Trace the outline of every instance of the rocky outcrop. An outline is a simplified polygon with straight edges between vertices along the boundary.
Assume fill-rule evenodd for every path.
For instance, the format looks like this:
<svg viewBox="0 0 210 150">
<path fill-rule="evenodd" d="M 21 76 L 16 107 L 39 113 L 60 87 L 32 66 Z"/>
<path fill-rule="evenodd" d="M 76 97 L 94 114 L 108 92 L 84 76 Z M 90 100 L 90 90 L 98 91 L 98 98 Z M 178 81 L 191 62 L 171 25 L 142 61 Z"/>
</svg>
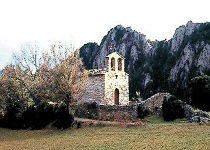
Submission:
<svg viewBox="0 0 210 150">
<path fill-rule="evenodd" d="M 96 43 L 88 43 L 84 45 L 80 48 L 80 56 L 82 59 L 84 63 L 86 68 L 88 69 L 92 69 L 93 67 L 93 58 L 95 58 L 97 53 L 99 50 L 99 45 Z"/>
<path fill-rule="evenodd" d="M 111 29 L 105 37 L 101 41 L 100 45 L 89 43 L 85 45 L 81 48 L 82 56 L 86 69 L 95 68 L 97 69 L 105 67 L 105 57 L 114 51 L 118 51 L 121 55 L 125 57 L 125 69 L 128 74 L 129 72 L 130 82 L 130 98 L 136 97 L 136 91 L 140 91 L 144 99 L 160 92 L 168 92 L 178 97 L 187 99 L 188 98 L 183 96 L 188 94 L 184 93 L 188 90 L 190 79 L 196 76 L 203 74 L 210 75 L 210 23 L 194 23 L 190 20 L 188 23 L 177 28 L 172 39 L 161 41 L 153 41 L 147 40 L 145 35 L 134 30 L 130 27 L 126 28 L 120 25 L 117 26 Z"/>
<path fill-rule="evenodd" d="M 117 26 L 109 31 L 107 35 L 104 37 L 100 45 L 99 50 L 95 58 L 93 58 L 93 68 L 104 68 L 105 66 L 105 58 L 106 56 L 114 51 L 117 51 L 123 56 L 127 59 L 127 65 L 128 69 L 132 70 L 135 63 L 139 58 L 139 55 L 146 55 L 149 53 L 150 49 L 149 45 L 145 37 L 146 36 L 142 34 L 137 32 L 138 31 L 133 30 L 129 27 L 125 28 L 120 25 Z"/>
<path fill-rule="evenodd" d="M 199 24 L 194 23 L 191 21 L 190 21 L 185 25 L 187 26 L 183 25 L 176 29 L 175 33 L 172 39 L 172 41 L 171 52 L 175 52 L 179 50 L 180 47 L 183 42 L 183 41 L 186 36 L 190 36 L 197 27 L 198 29 Z"/>
</svg>

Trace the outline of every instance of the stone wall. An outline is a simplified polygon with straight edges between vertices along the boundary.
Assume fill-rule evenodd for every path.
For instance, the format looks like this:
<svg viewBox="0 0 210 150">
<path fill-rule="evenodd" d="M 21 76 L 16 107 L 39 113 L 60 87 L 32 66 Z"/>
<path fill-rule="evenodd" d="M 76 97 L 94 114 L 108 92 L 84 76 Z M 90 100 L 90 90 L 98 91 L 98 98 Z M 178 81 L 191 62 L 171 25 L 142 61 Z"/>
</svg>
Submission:
<svg viewBox="0 0 210 150">
<path fill-rule="evenodd" d="M 118 71 L 119 72 L 114 71 L 110 71 L 105 74 L 105 95 L 104 102 L 101 104 L 110 105 L 114 105 L 114 95 L 115 89 L 118 89 L 119 91 L 119 105 L 128 105 L 129 103 L 129 77 L 127 73 L 126 72 Z"/>
<path fill-rule="evenodd" d="M 107 105 L 128 105 L 129 103 L 129 76 L 124 70 L 124 57 L 122 56 L 117 52 L 114 52 L 112 53 L 106 57 L 106 63 L 107 71 L 105 75 L 105 96 L 104 100 L 102 104 Z M 117 99 L 114 97 L 118 97 Z"/>
<path fill-rule="evenodd" d="M 168 93 L 158 93 L 149 98 L 144 101 L 142 101 L 140 105 L 143 105 L 141 106 L 148 110 L 150 114 L 154 114 L 157 113 L 158 109 L 160 109 L 162 106 L 165 95 L 167 97 L 172 96 Z"/>
<path fill-rule="evenodd" d="M 100 105 L 98 109 L 98 112 L 99 120 L 108 121 L 118 121 L 123 122 L 130 121 L 134 121 L 138 119 L 137 108 L 137 106 L 136 105 L 126 106 L 110 106 Z"/>
<path fill-rule="evenodd" d="M 100 104 L 103 99 L 104 99 L 105 93 L 105 75 L 103 74 L 96 74 L 92 75 L 89 75 L 88 80 L 87 78 L 86 84 L 85 86 L 87 87 L 84 94 L 83 94 L 81 99 L 77 101 L 79 102 L 77 103 L 82 103 L 89 102 L 87 103 L 97 102 L 95 103 Z"/>
</svg>

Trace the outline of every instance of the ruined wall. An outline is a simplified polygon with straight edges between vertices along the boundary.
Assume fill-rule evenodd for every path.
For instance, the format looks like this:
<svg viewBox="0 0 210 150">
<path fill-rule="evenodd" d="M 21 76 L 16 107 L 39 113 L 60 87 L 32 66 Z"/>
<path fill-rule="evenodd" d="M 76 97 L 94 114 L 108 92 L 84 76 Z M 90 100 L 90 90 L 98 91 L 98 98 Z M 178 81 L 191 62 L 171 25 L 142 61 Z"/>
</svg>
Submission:
<svg viewBox="0 0 210 150">
<path fill-rule="evenodd" d="M 95 102 L 99 104 L 100 104 L 103 99 L 104 99 L 105 93 L 105 75 L 103 74 L 96 74 L 92 75 L 90 74 L 86 82 L 86 88 L 85 93 L 83 93 L 82 97 L 79 101 L 78 99 L 78 103 L 82 103 L 86 102 L 90 103 Z"/>
<path fill-rule="evenodd" d="M 138 119 L 137 108 L 137 106 L 136 105 L 128 106 L 117 106 L 119 105 L 111 106 L 102 105 L 98 107 L 98 115 L 100 120 L 109 121 L 123 121 L 121 122 L 128 121 L 134 121 Z"/>
<path fill-rule="evenodd" d="M 141 105 L 147 109 L 151 114 L 155 114 L 156 113 L 158 109 L 162 107 L 163 101 L 165 96 L 167 97 L 172 96 L 168 93 L 158 93 L 154 95 L 146 100 L 142 102 L 141 102 L 140 106 Z"/>
</svg>

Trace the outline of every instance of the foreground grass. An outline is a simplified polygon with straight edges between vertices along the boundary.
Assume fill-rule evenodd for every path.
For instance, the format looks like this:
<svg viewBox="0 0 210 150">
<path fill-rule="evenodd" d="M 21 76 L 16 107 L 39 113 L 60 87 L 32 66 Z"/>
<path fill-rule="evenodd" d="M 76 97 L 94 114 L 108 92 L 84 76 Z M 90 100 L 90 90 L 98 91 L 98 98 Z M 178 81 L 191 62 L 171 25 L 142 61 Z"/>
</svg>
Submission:
<svg viewBox="0 0 210 150">
<path fill-rule="evenodd" d="M 56 149 L 54 150 L 61 149 L 148 149 L 162 149 L 202 149 L 210 149 L 210 126 L 206 125 L 202 125 L 187 123 L 178 122 L 167 123 L 163 122 L 159 119 L 155 118 L 149 118 L 148 122 L 145 126 L 135 127 L 89 127 L 78 129 L 58 131 L 60 130 L 49 130 L 49 129 L 34 131 L 26 130 L 16 130 L 0 129 L 0 149 L 5 150 L 19 150 L 28 149 L 32 150 L 43 149 Z"/>
</svg>

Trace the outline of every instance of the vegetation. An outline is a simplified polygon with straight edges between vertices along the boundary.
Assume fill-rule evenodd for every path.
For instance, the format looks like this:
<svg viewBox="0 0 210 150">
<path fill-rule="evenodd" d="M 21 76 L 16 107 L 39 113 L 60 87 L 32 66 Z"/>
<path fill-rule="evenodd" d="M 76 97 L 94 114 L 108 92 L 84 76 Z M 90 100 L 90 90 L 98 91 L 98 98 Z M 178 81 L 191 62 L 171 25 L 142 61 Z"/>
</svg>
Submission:
<svg viewBox="0 0 210 150">
<path fill-rule="evenodd" d="M 149 111 L 144 107 L 142 105 L 138 105 L 137 109 L 138 117 L 142 119 L 149 115 Z"/>
<path fill-rule="evenodd" d="M 13 121 L 17 122 L 23 114 L 27 112 L 27 109 L 31 109 L 30 106 L 36 106 L 36 115 L 41 116 L 41 120 L 37 117 L 37 122 L 41 121 L 40 125 L 39 129 L 46 125 L 45 121 L 50 123 L 50 117 L 54 112 L 52 107 L 44 104 L 48 102 L 65 103 L 67 107 L 67 111 L 69 108 L 69 104 L 75 103 L 76 100 L 75 97 L 80 98 L 82 91 L 85 90 L 84 82 L 86 78 L 86 73 L 79 58 L 79 54 L 77 50 L 75 53 L 70 45 L 65 45 L 61 43 L 56 43 L 51 46 L 51 49 L 43 53 L 44 54 L 39 53 L 40 49 L 36 44 L 26 43 L 21 46 L 21 52 L 14 55 L 14 63 L 5 67 L 3 70 L 3 74 L 0 79 L 0 120 L 3 116 L 4 123 L 6 119 L 8 122 Z M 46 118 L 42 117 L 47 114 Z M 30 113 L 33 113 L 32 109 Z"/>
<path fill-rule="evenodd" d="M 210 77 L 206 75 L 200 75 L 202 76 L 198 76 L 192 79 L 191 80 L 190 86 L 191 98 L 191 104 L 197 108 L 208 111 L 210 110 L 210 99 L 209 101 L 210 93 Z"/>
<path fill-rule="evenodd" d="M 18 107 L 16 106 L 12 107 L 8 107 L 12 110 L 8 110 L 6 114 L 0 121 L 0 127 L 8 128 L 13 129 L 42 129 L 46 127 L 46 126 L 50 124 L 55 127 L 59 129 L 65 129 L 72 126 L 74 120 L 72 115 L 69 114 L 69 111 L 66 104 L 65 103 L 57 104 L 49 104 L 45 102 L 43 102 L 41 103 L 35 107 L 36 106 L 31 106 L 29 107 L 18 116 L 17 113 Z"/>
<path fill-rule="evenodd" d="M 210 44 L 210 22 L 208 22 L 200 24 L 199 28 L 195 29 L 195 30 L 191 36 L 189 40 L 190 43 L 192 44 L 196 44 L 197 42 L 201 42 L 203 41 Z"/>
<path fill-rule="evenodd" d="M 150 64 L 151 64 L 152 69 L 151 73 L 153 82 L 152 87 L 153 94 L 157 94 L 156 93 L 161 91 L 163 92 L 167 91 L 169 87 L 168 82 L 168 81 L 170 70 L 175 63 L 174 59 L 172 59 L 171 55 L 169 52 L 170 46 L 168 41 L 164 40 L 157 43 L 157 48 L 154 56 L 152 56 Z"/>
<path fill-rule="evenodd" d="M 92 69 L 93 65 L 93 62 L 96 55 L 98 51 L 99 47 L 97 43 L 88 43 L 84 45 L 80 48 L 80 58 L 82 58 L 84 65 L 86 69 Z"/>
<path fill-rule="evenodd" d="M 167 149 L 208 149 L 210 146 L 209 139 L 210 141 L 209 133 L 210 135 L 209 125 L 201 125 L 189 123 L 173 122 L 164 122 L 157 118 L 148 118 L 149 121 L 147 125 L 138 127 L 96 127 L 89 127 L 72 130 L 48 130 L 50 129 L 32 131 L 14 130 L 0 129 L 0 139 L 1 143 L 0 145 L 0 149 L 55 149 L 145 149 L 149 150 L 160 149 L 162 150 Z"/>
<path fill-rule="evenodd" d="M 125 30 L 124 28 L 116 28 L 117 32 L 116 30 L 114 41 L 115 40 L 117 44 L 119 43 L 122 38 L 124 34 Z"/>
<path fill-rule="evenodd" d="M 167 100 L 166 96 L 163 102 L 162 109 L 163 117 L 165 121 L 172 121 L 178 118 L 183 118 L 185 117 L 184 110 L 181 105 L 181 102 L 174 96 L 169 97 Z"/>
<path fill-rule="evenodd" d="M 92 102 L 94 103 L 86 103 L 78 105 L 77 109 L 75 111 L 75 116 L 83 118 L 96 119 L 98 119 L 99 116 L 98 111 L 98 106 L 96 102 Z"/>
</svg>

